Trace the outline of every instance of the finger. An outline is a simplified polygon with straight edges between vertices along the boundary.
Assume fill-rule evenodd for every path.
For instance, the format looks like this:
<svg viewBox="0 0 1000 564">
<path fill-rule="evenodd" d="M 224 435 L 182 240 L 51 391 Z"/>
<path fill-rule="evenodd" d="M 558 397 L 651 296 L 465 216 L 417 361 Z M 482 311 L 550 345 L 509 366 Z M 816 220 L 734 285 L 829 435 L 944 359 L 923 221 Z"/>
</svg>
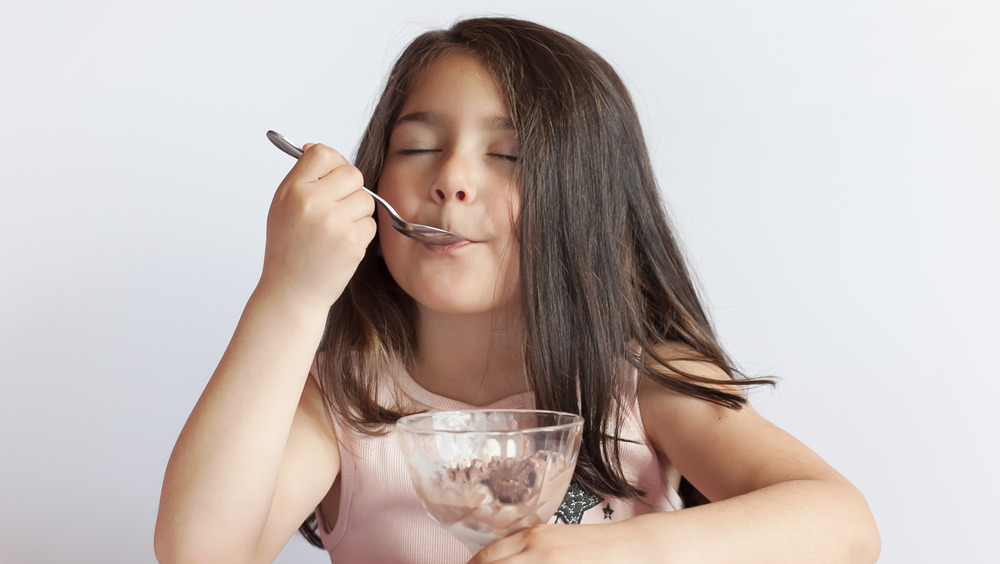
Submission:
<svg viewBox="0 0 1000 564">
<path fill-rule="evenodd" d="M 496 562 L 501 560 L 521 553 L 526 546 L 524 534 L 520 532 L 497 541 L 479 551 L 468 564 L 484 564 Z"/>
<path fill-rule="evenodd" d="M 377 222 L 371 217 L 360 219 L 355 225 L 359 228 L 361 238 L 365 243 L 365 247 L 367 247 L 375 237 L 377 230 Z"/>
<path fill-rule="evenodd" d="M 339 204 L 342 208 L 345 217 L 356 222 L 365 219 L 372 219 L 375 211 L 375 205 L 374 198 L 360 189 L 339 200 Z"/>
<path fill-rule="evenodd" d="M 343 164 L 333 169 L 323 177 L 311 183 L 311 186 L 324 195 L 338 201 L 351 195 L 356 192 L 361 191 L 364 181 L 363 176 L 358 168 L 348 164 Z"/>
<path fill-rule="evenodd" d="M 290 174 L 305 182 L 314 182 L 324 177 L 338 167 L 349 163 L 338 151 L 324 145 L 310 143 L 304 145 L 303 154 L 294 165 Z"/>
</svg>

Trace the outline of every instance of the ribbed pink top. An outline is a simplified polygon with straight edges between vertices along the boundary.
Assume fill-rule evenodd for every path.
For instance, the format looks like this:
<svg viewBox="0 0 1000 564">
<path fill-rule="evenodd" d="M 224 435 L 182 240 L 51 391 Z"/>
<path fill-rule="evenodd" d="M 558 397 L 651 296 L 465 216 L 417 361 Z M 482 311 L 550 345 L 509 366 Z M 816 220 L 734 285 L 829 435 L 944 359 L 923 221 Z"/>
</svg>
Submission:
<svg viewBox="0 0 1000 564">
<path fill-rule="evenodd" d="M 353 431 L 333 417 L 338 438 L 341 461 L 341 494 L 338 519 L 329 532 L 324 526 L 325 519 L 317 508 L 320 535 L 333 563 L 466 563 L 471 556 L 467 548 L 435 522 L 422 507 L 410 482 L 394 429 L 384 436 L 368 436 Z M 592 500 L 582 515 L 581 523 L 610 523 L 645 513 L 680 509 L 681 501 L 650 445 L 642 426 L 637 404 L 633 402 L 629 409 L 623 436 L 636 442 L 621 442 L 621 459 L 625 477 L 645 493 L 644 503 L 616 499 Z M 437 411 L 477 408 L 510 409 L 529 409 L 534 407 L 533 394 L 529 392 L 511 396 L 488 406 L 471 406 L 427 391 L 413 380 L 400 363 L 394 376 L 396 390 L 420 406 Z"/>
</svg>

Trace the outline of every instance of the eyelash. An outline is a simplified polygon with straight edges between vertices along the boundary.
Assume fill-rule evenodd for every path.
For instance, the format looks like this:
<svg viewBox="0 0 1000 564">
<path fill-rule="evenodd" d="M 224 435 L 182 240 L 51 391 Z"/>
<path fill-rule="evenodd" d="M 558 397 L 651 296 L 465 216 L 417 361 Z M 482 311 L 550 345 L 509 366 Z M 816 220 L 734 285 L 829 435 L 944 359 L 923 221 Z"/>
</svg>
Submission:
<svg viewBox="0 0 1000 564">
<path fill-rule="evenodd" d="M 435 149 L 405 149 L 398 151 L 400 155 L 408 156 L 432 153 L 437 153 L 442 151 Z M 518 157 L 515 155 L 510 155 L 498 153 L 487 153 L 488 156 L 494 157 L 506 161 L 514 163 L 518 161 Z"/>
</svg>

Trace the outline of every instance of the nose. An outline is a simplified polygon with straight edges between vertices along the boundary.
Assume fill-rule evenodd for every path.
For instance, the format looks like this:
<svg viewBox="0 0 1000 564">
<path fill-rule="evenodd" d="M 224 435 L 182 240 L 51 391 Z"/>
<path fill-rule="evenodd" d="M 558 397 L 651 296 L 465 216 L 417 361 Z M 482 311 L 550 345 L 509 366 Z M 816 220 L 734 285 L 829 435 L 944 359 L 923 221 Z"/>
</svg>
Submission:
<svg viewBox="0 0 1000 564">
<path fill-rule="evenodd" d="M 469 203 L 475 199 L 476 191 L 474 186 L 476 177 L 475 165 L 471 162 L 469 158 L 461 155 L 456 152 L 452 152 L 445 155 L 441 161 L 437 175 L 431 189 L 431 196 L 438 204 L 453 201 Z"/>
</svg>

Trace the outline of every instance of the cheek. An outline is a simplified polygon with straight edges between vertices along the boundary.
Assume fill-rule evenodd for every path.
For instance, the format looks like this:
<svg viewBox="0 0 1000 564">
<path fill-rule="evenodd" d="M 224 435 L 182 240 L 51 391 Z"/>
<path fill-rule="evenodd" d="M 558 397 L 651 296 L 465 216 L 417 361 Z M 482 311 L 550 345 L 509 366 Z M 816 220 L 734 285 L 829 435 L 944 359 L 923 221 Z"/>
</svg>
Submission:
<svg viewBox="0 0 1000 564">
<path fill-rule="evenodd" d="M 506 203 L 506 211 L 501 221 L 508 225 L 510 242 L 514 249 L 517 249 L 519 245 L 521 217 L 521 199 L 520 190 L 511 192 Z"/>
<path fill-rule="evenodd" d="M 394 172 L 395 167 L 385 164 L 386 168 L 381 171 L 375 191 L 379 196 L 388 201 L 392 202 L 396 200 L 399 192 L 399 183 L 396 179 L 400 176 Z M 380 212 L 380 217 L 383 215 Z"/>
<path fill-rule="evenodd" d="M 397 281 L 401 263 L 409 254 L 405 247 L 410 241 L 393 228 L 387 212 L 379 205 L 377 216 L 378 234 L 377 251 L 382 257 L 393 276 Z"/>
<path fill-rule="evenodd" d="M 412 271 L 406 257 L 406 253 L 402 252 L 400 246 L 390 240 L 380 245 L 382 259 L 391 279 L 407 294 L 412 295 Z"/>
<path fill-rule="evenodd" d="M 378 227 L 378 249 L 381 255 L 386 258 L 387 262 L 393 260 L 402 255 L 400 248 L 405 241 L 405 237 L 393 228 L 386 212 L 380 206 L 379 210 L 377 223 Z"/>
<path fill-rule="evenodd" d="M 377 194 L 387 199 L 401 197 L 413 192 L 415 188 L 427 177 L 426 170 L 416 165 L 419 159 L 414 159 L 408 162 L 397 158 L 389 158 L 383 164 L 383 168 L 379 175 Z"/>
<path fill-rule="evenodd" d="M 510 214 L 512 224 L 515 231 L 519 225 L 520 221 L 522 202 L 522 187 L 520 182 L 515 182 L 509 186 L 507 193 L 508 207 Z"/>
<path fill-rule="evenodd" d="M 502 244 L 495 251 L 493 271 L 491 277 L 498 283 L 502 284 L 507 295 L 514 291 L 520 283 L 520 248 L 516 222 L 508 224 L 511 230 Z"/>
</svg>

